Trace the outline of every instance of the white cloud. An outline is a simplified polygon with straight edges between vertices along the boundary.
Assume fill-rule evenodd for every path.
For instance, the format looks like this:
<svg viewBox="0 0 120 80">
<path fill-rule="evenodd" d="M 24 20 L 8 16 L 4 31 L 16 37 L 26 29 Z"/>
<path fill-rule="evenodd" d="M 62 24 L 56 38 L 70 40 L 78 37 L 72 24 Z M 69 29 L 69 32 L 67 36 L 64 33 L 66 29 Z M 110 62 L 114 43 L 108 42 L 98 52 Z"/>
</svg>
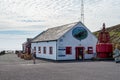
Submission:
<svg viewBox="0 0 120 80">
<path fill-rule="evenodd" d="M 33 31 L 37 33 L 29 34 L 32 36 L 48 28 L 70 23 L 75 22 L 80 20 L 81 8 L 81 0 L 0 0 L 0 31 L 11 30 L 31 31 Z M 119 24 L 120 16 L 120 0 L 84 0 L 85 6 L 85 24 L 91 31 L 95 31 L 101 29 L 103 21 L 104 22 L 106 22 L 106 27 L 114 25 Z M 29 37 L 28 35 L 26 36 L 21 36 L 22 38 Z M 0 37 L 5 37 L 2 35 L 0 35 Z M 1 41 L 0 39 L 0 42 L 4 41 L 3 40 Z M 15 36 L 16 38 L 17 40 L 17 36 Z"/>
<path fill-rule="evenodd" d="M 87 3 L 86 1 L 85 12 L 85 21 L 87 26 L 89 26 L 89 28 L 93 31 L 95 31 L 101 29 L 103 21 L 104 22 L 105 22 L 107 27 L 114 26 L 112 25 L 120 24 L 119 22 L 120 18 L 120 14 L 119 16 L 120 10 L 119 12 L 120 8 L 120 4 L 119 6 L 120 2 L 119 0 L 108 0 L 110 1 L 106 0 L 91 0 L 90 3 Z"/>
<path fill-rule="evenodd" d="M 81 10 L 77 9 L 81 6 L 76 4 L 80 3 L 80 1 L 78 0 L 63 0 L 65 1 L 61 0 L 4 0 L 6 1 L 1 1 L 0 6 L 1 4 L 0 14 L 3 16 L 7 16 L 7 18 L 14 21 L 14 23 L 12 23 L 17 25 L 17 23 L 21 25 L 19 22 L 20 21 L 29 21 L 27 20 L 32 21 L 43 21 L 46 23 L 44 24 L 42 22 L 43 25 L 47 25 L 52 26 L 52 24 L 55 24 L 59 22 L 63 24 L 64 23 L 75 21 L 77 21 L 73 19 L 77 19 L 79 14 L 77 12 Z M 34 25 L 34 24 L 33 22 L 29 23 L 29 25 Z M 36 22 L 35 24 L 39 25 L 38 24 L 42 25 L 40 24 L 42 23 L 38 23 Z M 24 25 L 26 24 L 24 23 L 23 23 Z M 68 20 L 65 19 L 67 18 Z M 70 17 L 71 15 L 71 19 Z M 57 18 L 57 22 L 56 20 Z M 58 25 L 60 25 L 59 23 Z M 60 22 L 61 21 L 63 22 Z"/>
</svg>

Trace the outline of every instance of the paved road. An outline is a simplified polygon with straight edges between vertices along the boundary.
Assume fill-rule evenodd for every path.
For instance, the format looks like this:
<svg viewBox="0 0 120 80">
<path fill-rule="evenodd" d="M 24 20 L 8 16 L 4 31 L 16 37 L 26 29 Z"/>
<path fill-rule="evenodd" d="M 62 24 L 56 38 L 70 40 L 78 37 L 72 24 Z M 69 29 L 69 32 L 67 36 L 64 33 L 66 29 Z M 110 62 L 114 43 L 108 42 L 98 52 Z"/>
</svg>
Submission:
<svg viewBox="0 0 120 80">
<path fill-rule="evenodd" d="M 32 64 L 32 61 L 25 61 L 18 58 L 14 55 L 15 56 L 9 54 L 9 55 L 4 56 L 0 56 L 0 80 L 120 80 L 120 64 L 117 64 L 113 62 L 106 62 L 102 61 L 98 62 L 99 61 L 93 62 L 75 62 L 67 63 L 69 62 L 60 63 L 46 62 L 39 60 L 38 59 L 37 64 Z M 5 58 L 9 56 L 9 58 L 5 59 Z M 14 59 L 12 58 L 13 56 L 14 58 Z"/>
<path fill-rule="evenodd" d="M 15 65 L 20 64 L 33 64 L 33 60 L 25 60 L 18 57 L 17 56 L 16 54 L 6 54 L 2 56 L 0 56 L 0 65 L 3 64 L 11 64 Z M 40 60 L 36 60 L 36 63 L 46 63 L 48 61 Z"/>
</svg>

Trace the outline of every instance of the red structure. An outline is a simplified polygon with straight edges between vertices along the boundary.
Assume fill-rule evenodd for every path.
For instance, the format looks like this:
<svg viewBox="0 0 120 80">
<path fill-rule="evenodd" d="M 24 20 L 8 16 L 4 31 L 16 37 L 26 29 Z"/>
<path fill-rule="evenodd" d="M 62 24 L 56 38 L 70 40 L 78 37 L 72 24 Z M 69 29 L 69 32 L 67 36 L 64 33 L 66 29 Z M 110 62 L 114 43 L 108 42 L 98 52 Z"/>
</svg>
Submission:
<svg viewBox="0 0 120 80">
<path fill-rule="evenodd" d="M 105 23 L 103 23 L 103 28 L 101 32 L 99 34 L 98 38 L 98 42 L 96 46 L 97 57 L 100 58 L 112 58 L 113 46 L 110 42 L 110 38 L 109 31 L 108 33 L 105 29 Z"/>
<path fill-rule="evenodd" d="M 31 52 L 31 41 L 32 39 L 31 38 L 27 38 L 27 41 L 26 42 L 22 44 L 23 52 L 24 53 L 30 54 Z"/>
<path fill-rule="evenodd" d="M 82 61 L 84 58 L 84 53 L 83 55 L 84 51 L 84 47 L 76 47 L 76 60 L 79 60 L 81 56 Z"/>
</svg>

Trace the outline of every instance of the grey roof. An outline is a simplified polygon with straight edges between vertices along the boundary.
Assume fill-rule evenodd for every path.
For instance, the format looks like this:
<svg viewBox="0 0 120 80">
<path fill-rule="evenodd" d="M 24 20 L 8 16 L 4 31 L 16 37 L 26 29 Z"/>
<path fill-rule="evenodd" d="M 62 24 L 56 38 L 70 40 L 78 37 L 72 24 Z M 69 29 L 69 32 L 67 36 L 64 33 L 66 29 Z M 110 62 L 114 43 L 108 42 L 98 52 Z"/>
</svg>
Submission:
<svg viewBox="0 0 120 80">
<path fill-rule="evenodd" d="M 68 24 L 61 26 L 56 27 L 47 29 L 48 30 L 44 31 L 38 35 L 34 38 L 33 38 L 32 42 L 36 42 L 49 41 L 57 40 L 58 39 L 72 28 L 77 24 L 79 23 L 77 22 L 69 24 Z"/>
</svg>

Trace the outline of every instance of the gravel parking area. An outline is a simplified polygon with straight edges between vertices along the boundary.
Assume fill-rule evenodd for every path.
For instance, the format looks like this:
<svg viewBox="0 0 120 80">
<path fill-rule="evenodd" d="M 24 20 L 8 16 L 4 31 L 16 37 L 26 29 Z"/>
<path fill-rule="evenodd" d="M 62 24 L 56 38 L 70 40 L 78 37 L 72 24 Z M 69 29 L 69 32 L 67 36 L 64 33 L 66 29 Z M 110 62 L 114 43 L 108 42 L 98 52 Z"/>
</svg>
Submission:
<svg viewBox="0 0 120 80">
<path fill-rule="evenodd" d="M 67 62 L 59 63 L 49 62 L 41 60 L 37 60 L 36 63 L 38 64 L 33 64 L 31 60 L 29 61 L 23 60 L 17 57 L 17 55 L 13 54 L 6 54 L 8 55 L 0 56 L 0 80 L 120 80 L 120 63 L 116 64 L 115 62 L 109 61 L 103 61 L 85 62 Z"/>
</svg>

